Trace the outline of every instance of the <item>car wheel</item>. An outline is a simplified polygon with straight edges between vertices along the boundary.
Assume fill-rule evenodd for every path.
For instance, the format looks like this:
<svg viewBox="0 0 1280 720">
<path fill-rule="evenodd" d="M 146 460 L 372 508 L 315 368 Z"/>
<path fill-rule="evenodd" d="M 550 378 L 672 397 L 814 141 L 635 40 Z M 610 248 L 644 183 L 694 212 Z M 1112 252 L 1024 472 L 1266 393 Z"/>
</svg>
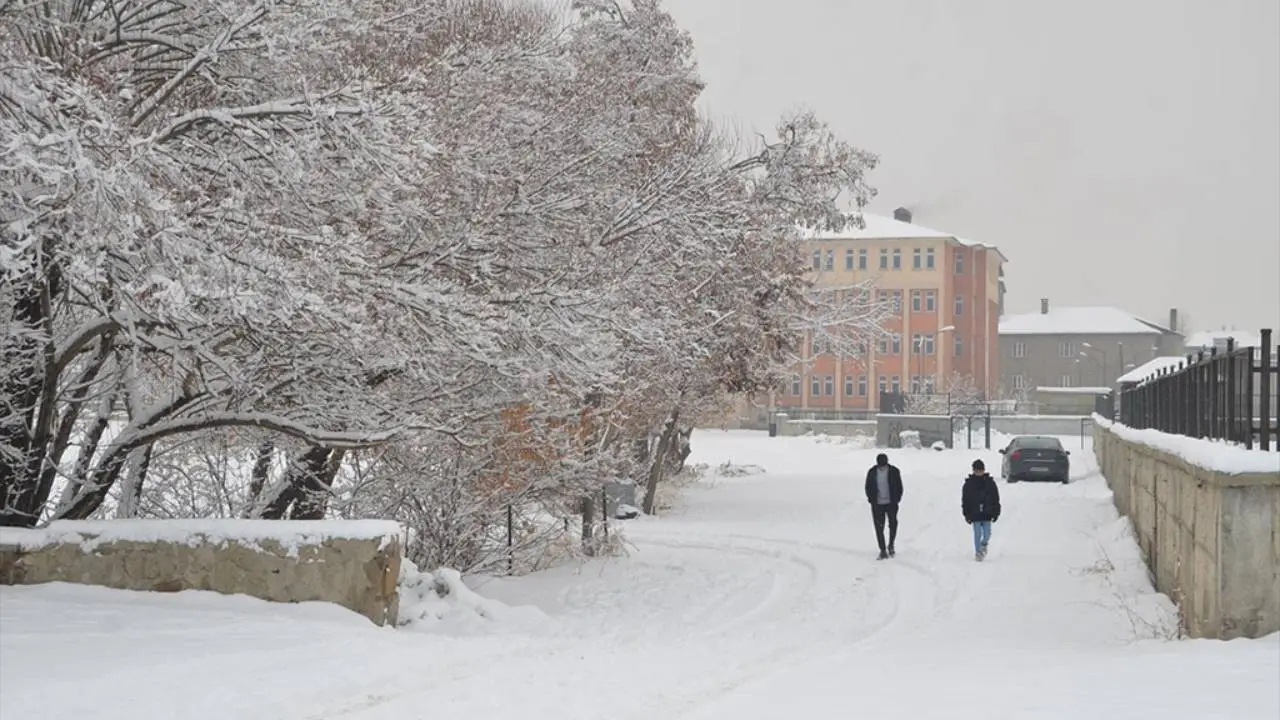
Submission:
<svg viewBox="0 0 1280 720">
<path fill-rule="evenodd" d="M 1065 484 L 1069 484 L 1069 477 L 1064 476 L 1061 480 L 1061 483 L 1065 485 Z"/>
<path fill-rule="evenodd" d="M 1008 483 L 1011 484 L 1017 483 L 1018 481 L 1015 477 L 1010 477 L 1006 479 Z"/>
</svg>

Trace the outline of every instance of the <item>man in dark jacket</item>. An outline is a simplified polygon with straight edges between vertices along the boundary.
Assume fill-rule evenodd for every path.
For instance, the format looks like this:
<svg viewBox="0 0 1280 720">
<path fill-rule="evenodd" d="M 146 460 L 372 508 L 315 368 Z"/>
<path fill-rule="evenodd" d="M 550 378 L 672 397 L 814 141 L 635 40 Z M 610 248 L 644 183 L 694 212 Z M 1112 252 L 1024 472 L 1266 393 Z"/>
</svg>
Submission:
<svg viewBox="0 0 1280 720">
<path fill-rule="evenodd" d="M 865 483 L 865 493 L 872 510 L 877 542 L 880 552 L 878 558 L 882 560 L 895 555 L 894 546 L 898 528 L 898 509 L 903 493 L 903 485 L 899 469 L 888 462 L 887 455 L 880 453 L 876 459 L 876 464 L 867 473 Z M 886 518 L 889 526 L 889 538 L 886 546 L 884 531 Z"/>
<path fill-rule="evenodd" d="M 972 464 L 972 474 L 965 479 L 962 491 L 962 510 L 965 520 L 972 525 L 976 560 L 982 561 L 987 553 L 992 523 L 998 520 L 1001 513 L 1001 507 L 998 487 L 994 479 L 986 473 L 984 463 L 980 460 L 975 460 Z"/>
</svg>

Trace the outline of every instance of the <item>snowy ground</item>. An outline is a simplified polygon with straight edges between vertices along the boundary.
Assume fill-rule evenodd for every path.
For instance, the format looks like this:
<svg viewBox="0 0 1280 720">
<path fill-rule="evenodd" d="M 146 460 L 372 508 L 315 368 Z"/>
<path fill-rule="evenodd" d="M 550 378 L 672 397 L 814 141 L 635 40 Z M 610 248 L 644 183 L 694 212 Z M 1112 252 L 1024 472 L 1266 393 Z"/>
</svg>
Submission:
<svg viewBox="0 0 1280 720">
<path fill-rule="evenodd" d="M 892 451 L 906 485 L 897 559 L 879 563 L 860 481 L 876 451 L 813 438 L 772 438 L 749 432 L 698 432 L 692 462 L 759 466 L 764 472 L 712 479 L 689 489 L 676 512 L 626 524 L 632 555 L 512 580 L 472 579 L 486 616 L 462 610 L 417 624 L 418 632 L 381 629 L 332 605 L 283 606 L 201 593 L 158 595 L 65 585 L 0 588 L 0 717 L 33 720 L 147 719 L 402 720 L 440 717 L 621 720 L 833 718 L 1262 718 L 1280 718 L 1280 637 L 1230 642 L 1164 640 L 1172 626 L 1169 602 L 1151 591 L 1131 541 L 1087 452 L 1073 438 L 1073 483 L 1001 485 L 1006 514 L 995 527 L 990 558 L 977 565 L 959 509 L 960 482 L 974 456 L 997 468 L 995 451 Z"/>
</svg>

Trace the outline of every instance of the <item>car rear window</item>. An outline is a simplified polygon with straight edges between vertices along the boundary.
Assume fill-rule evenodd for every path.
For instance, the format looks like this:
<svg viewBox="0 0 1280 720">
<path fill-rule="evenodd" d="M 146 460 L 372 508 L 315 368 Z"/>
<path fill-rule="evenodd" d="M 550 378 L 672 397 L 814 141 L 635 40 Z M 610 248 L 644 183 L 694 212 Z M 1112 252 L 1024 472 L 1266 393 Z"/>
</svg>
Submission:
<svg viewBox="0 0 1280 720">
<path fill-rule="evenodd" d="M 1042 449 L 1062 450 L 1061 442 L 1054 438 L 1021 438 L 1015 441 L 1015 446 L 1019 448 Z"/>
</svg>

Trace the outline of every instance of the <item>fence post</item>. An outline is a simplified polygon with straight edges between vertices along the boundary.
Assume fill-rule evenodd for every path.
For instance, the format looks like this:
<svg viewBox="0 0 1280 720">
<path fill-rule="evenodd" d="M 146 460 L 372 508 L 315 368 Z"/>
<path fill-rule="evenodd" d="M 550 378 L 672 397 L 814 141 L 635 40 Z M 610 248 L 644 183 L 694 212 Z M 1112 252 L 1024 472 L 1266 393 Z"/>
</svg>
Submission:
<svg viewBox="0 0 1280 720">
<path fill-rule="evenodd" d="M 1274 359 L 1272 353 L 1272 329 L 1262 329 L 1261 334 L 1260 363 L 1261 367 L 1260 388 L 1260 425 L 1259 430 L 1261 450 L 1268 452 L 1271 448 L 1271 402 L 1273 363 Z"/>
<path fill-rule="evenodd" d="M 1242 414 L 1241 429 L 1244 435 L 1246 449 L 1254 449 L 1254 415 L 1255 411 L 1254 390 L 1254 347 L 1247 347 L 1242 349 L 1244 356 L 1244 389 L 1241 397 L 1244 407 Z"/>
<path fill-rule="evenodd" d="M 506 508 L 506 527 L 508 558 L 508 574 L 514 574 L 513 526 L 513 506 L 509 503 Z"/>
<path fill-rule="evenodd" d="M 1226 369 L 1226 382 L 1227 386 L 1226 397 L 1225 439 L 1229 442 L 1238 442 L 1237 434 L 1238 428 L 1238 411 L 1237 380 L 1233 365 L 1235 359 L 1234 338 L 1227 338 L 1227 349 L 1223 363 Z"/>
</svg>

